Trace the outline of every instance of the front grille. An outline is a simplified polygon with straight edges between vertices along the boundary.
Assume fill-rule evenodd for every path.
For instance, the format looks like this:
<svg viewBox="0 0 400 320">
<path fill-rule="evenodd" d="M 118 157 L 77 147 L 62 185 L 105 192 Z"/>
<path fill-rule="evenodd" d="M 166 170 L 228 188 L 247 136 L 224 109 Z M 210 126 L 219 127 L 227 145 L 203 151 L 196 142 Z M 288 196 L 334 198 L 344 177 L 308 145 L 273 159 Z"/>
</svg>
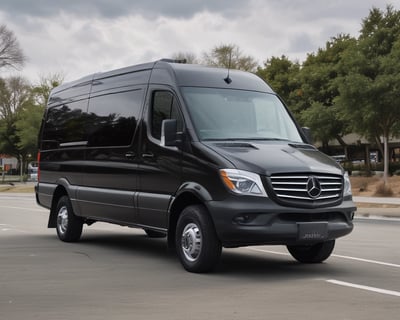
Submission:
<svg viewBox="0 0 400 320">
<path fill-rule="evenodd" d="M 312 173 L 305 174 L 282 174 L 272 175 L 270 178 L 270 182 L 274 195 L 278 201 L 286 205 L 299 206 L 297 205 L 315 206 L 328 205 L 340 201 L 341 199 L 343 187 L 343 179 L 341 176 Z"/>
</svg>

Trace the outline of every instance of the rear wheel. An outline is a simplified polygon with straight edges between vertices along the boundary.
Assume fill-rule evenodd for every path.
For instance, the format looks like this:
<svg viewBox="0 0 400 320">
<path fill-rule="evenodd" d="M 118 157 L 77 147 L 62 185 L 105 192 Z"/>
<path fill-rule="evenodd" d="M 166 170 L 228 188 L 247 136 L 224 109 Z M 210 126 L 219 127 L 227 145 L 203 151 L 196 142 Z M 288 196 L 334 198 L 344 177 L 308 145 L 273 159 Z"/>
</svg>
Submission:
<svg viewBox="0 0 400 320">
<path fill-rule="evenodd" d="M 79 240 L 82 232 L 83 220 L 75 215 L 70 201 L 68 196 L 62 196 L 59 200 L 56 209 L 56 226 L 57 234 L 60 240 L 67 242 L 75 242 Z"/>
<path fill-rule="evenodd" d="M 329 257 L 333 251 L 335 244 L 335 240 L 331 240 L 329 241 L 323 242 L 312 245 L 288 246 L 287 247 L 288 250 L 293 257 L 300 262 L 305 263 L 321 263 Z"/>
<path fill-rule="evenodd" d="M 215 267 L 219 261 L 222 249 L 221 243 L 218 238 L 212 221 L 206 209 L 200 205 L 193 205 L 185 208 L 178 220 L 176 231 L 176 247 L 179 258 L 183 266 L 187 271 L 200 273 L 210 271 L 215 268 Z"/>
</svg>

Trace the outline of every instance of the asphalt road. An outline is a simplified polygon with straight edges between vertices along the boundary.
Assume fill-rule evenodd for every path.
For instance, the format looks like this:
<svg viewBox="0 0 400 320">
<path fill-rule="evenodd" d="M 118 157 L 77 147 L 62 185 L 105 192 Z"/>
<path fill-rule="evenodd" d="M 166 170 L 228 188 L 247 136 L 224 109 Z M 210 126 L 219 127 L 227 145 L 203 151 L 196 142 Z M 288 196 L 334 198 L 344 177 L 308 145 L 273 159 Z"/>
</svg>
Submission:
<svg viewBox="0 0 400 320">
<path fill-rule="evenodd" d="M 98 223 L 85 228 L 81 242 L 74 244 L 63 243 L 57 239 L 54 229 L 47 229 L 47 211 L 37 206 L 32 195 L 20 195 L 0 194 L 0 320 L 26 319 L 192 319 L 399 319 L 400 310 L 400 220 L 356 219 L 354 233 L 338 241 L 334 254 L 326 263 L 315 265 L 302 265 L 291 258 L 284 247 L 264 246 L 224 250 L 221 263 L 213 274 L 191 274 L 183 270 L 174 254 L 166 249 L 166 241 L 162 239 L 148 239 L 143 231 Z"/>
</svg>

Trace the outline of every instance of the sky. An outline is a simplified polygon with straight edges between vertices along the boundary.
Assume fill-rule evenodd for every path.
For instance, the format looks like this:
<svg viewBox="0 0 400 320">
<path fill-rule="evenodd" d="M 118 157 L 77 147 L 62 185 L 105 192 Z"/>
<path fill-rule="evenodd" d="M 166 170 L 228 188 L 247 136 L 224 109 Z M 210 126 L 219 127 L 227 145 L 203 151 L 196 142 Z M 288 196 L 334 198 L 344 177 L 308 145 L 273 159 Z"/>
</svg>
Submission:
<svg viewBox="0 0 400 320">
<path fill-rule="evenodd" d="M 210 52 L 213 47 L 223 44 L 234 44 L 239 46 L 243 54 L 252 56 L 261 66 L 268 58 L 285 55 L 293 61 L 303 62 L 307 54 L 315 52 L 324 45 L 330 38 L 342 33 L 357 37 L 361 28 L 362 19 L 366 18 L 373 7 L 385 10 L 387 4 L 392 4 L 396 10 L 400 10 L 400 0 L 202 0 L 65 0 L 0 0 L 0 24 L 4 24 L 14 32 L 24 53 L 27 57 L 27 61 L 22 71 L 0 69 L 0 76 L 21 75 L 34 83 L 50 75 L 61 74 L 67 82 L 89 74 L 170 57 L 179 52 L 192 53 L 199 57 L 205 52 Z"/>
</svg>

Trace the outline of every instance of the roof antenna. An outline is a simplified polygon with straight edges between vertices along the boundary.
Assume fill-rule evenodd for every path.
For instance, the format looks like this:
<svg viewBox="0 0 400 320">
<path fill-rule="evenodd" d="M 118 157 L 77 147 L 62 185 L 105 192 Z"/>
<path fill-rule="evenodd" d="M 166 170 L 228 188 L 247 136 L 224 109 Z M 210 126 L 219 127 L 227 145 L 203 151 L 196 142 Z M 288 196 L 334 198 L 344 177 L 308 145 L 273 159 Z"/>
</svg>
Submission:
<svg viewBox="0 0 400 320">
<path fill-rule="evenodd" d="M 229 55 L 228 73 L 226 78 L 224 78 L 224 81 L 228 84 L 230 84 L 232 82 L 232 78 L 231 80 L 230 75 L 231 62 L 232 54 L 232 50 L 230 50 Z"/>
</svg>

